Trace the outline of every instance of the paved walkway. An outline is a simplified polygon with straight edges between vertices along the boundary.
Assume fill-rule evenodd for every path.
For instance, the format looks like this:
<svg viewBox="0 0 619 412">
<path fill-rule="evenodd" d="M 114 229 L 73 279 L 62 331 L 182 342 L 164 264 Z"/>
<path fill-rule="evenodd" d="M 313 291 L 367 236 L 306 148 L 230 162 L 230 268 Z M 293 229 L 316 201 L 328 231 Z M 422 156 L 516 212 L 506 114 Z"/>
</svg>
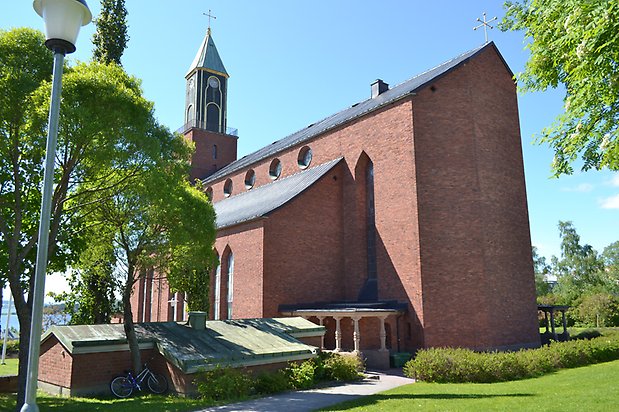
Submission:
<svg viewBox="0 0 619 412">
<path fill-rule="evenodd" d="M 375 372 L 366 372 L 368 377 L 360 381 L 310 390 L 287 392 L 249 401 L 204 409 L 198 412 L 223 412 L 236 411 L 259 412 L 274 412 L 278 411 L 295 412 L 309 412 L 363 396 L 370 395 L 414 382 L 414 380 L 402 376 L 401 369 Z"/>
</svg>

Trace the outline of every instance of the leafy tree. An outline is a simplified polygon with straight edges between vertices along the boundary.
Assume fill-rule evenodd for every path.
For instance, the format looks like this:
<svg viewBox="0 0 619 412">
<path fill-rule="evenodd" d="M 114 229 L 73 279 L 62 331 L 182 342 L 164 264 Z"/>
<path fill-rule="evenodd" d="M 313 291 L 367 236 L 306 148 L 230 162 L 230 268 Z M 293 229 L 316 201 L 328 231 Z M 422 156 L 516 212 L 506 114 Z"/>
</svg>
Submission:
<svg viewBox="0 0 619 412">
<path fill-rule="evenodd" d="M 57 301 L 65 303 L 67 313 L 70 317 L 70 324 L 100 324 L 109 323 L 116 308 L 116 300 L 115 293 L 118 289 L 116 278 L 114 277 L 115 259 L 112 239 L 106 239 L 95 243 L 91 237 L 102 234 L 92 230 L 86 238 L 86 247 L 80 255 L 79 259 L 68 279 L 70 290 L 57 294 L 50 294 Z"/>
<path fill-rule="evenodd" d="M 546 258 L 538 254 L 537 247 L 533 246 L 532 251 L 534 271 L 535 276 L 536 292 L 537 297 L 543 296 L 549 294 L 551 290 L 550 285 L 547 280 L 547 276 L 550 272 L 550 266 L 546 262 Z"/>
<path fill-rule="evenodd" d="M 609 245 L 604 249 L 602 254 L 602 258 L 604 262 L 605 268 L 604 272 L 608 279 L 609 284 L 612 285 L 612 291 L 615 295 L 619 295 L 619 241 L 615 241 Z"/>
<path fill-rule="evenodd" d="M 619 2 L 604 0 L 524 0 L 505 2 L 506 15 L 501 25 L 502 30 L 523 30 L 528 41 L 527 46 L 531 54 L 524 72 L 517 76 L 523 91 L 544 91 L 550 87 L 555 88 L 560 84 L 566 87 L 565 112 L 558 116 L 554 124 L 541 131 L 540 142 L 548 143 L 554 150 L 556 156 L 551 167 L 556 175 L 573 173 L 572 163 L 580 156 L 583 162 L 582 170 L 607 168 L 619 171 L 619 54 Z"/>
<path fill-rule="evenodd" d="M 572 223 L 568 221 L 560 221 L 558 225 L 561 238 L 561 259 L 553 256 L 552 261 L 552 274 L 556 276 L 558 281 L 557 288 L 557 292 L 563 299 L 565 304 L 570 304 L 588 291 L 597 290 L 607 290 L 608 284 L 603 276 L 604 266 L 603 261 L 595 250 L 588 244 L 580 245 L 580 237 L 577 233 Z"/>
<path fill-rule="evenodd" d="M 203 273 L 205 278 L 197 284 L 208 283 L 208 273 L 214 262 L 215 215 L 211 204 L 204 193 L 188 184 L 186 179 L 187 173 L 186 162 L 179 162 L 178 158 L 185 158 L 188 153 L 183 139 L 168 132 L 166 136 L 172 136 L 162 148 L 166 150 L 156 161 L 142 163 L 143 170 L 141 179 L 114 196 L 97 199 L 88 211 L 88 222 L 100 235 L 92 238 L 93 244 L 107 244 L 111 238 L 119 271 L 123 306 L 124 328 L 130 348 L 134 371 L 142 368 L 137 338 L 134 327 L 131 297 L 135 285 L 149 270 L 167 276 L 171 284 L 182 285 L 187 283 L 180 279 L 190 274 Z M 99 197 L 97 193 L 93 193 L 93 198 Z"/>
<path fill-rule="evenodd" d="M 143 98 L 139 80 L 127 75 L 119 66 L 90 63 L 67 68 L 63 77 L 63 97 L 61 105 L 51 218 L 49 237 L 49 271 L 64 271 L 68 264 L 73 263 L 84 245 L 85 223 L 84 207 L 97 199 L 84 200 L 95 192 L 103 198 L 112 195 L 138 178 L 141 170 L 135 159 L 144 161 L 161 155 L 160 146 L 169 142 L 154 138 L 163 132 L 153 116 L 152 104 Z M 13 296 L 20 327 L 19 406 L 23 401 L 26 373 L 32 302 L 26 297 L 33 296 L 33 280 L 41 196 L 42 173 L 51 87 L 52 53 L 44 47 L 44 35 L 31 29 L 16 29 L 9 31 L 0 31 L 0 150 L 0 262 Z"/>
<path fill-rule="evenodd" d="M 619 325 L 619 300 L 614 296 L 607 293 L 594 293 L 583 296 L 582 300 L 575 310 L 576 318 L 584 325 L 589 326 L 602 327 L 615 326 Z"/>
<path fill-rule="evenodd" d="M 93 54 L 94 59 L 100 62 L 108 64 L 113 62 L 121 66 L 121 59 L 129 39 L 127 31 L 127 13 L 124 0 L 101 0 L 101 14 L 95 19 L 96 31 L 93 36 L 93 43 L 95 47 Z"/>
</svg>

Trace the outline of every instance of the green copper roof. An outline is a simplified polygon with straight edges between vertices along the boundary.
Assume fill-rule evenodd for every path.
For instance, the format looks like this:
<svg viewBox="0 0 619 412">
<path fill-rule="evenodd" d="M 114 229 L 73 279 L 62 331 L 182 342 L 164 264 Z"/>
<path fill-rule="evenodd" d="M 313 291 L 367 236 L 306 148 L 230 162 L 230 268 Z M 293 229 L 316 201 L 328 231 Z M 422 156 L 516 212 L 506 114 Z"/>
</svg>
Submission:
<svg viewBox="0 0 619 412">
<path fill-rule="evenodd" d="M 296 337 L 311 336 L 323 336 L 325 328 L 302 318 L 279 318 L 246 319 L 217 321 L 205 321 L 205 330 L 198 330 L 179 322 L 152 322 L 136 324 L 135 330 L 141 348 L 156 348 L 169 361 L 185 373 L 192 373 L 213 368 L 217 365 L 239 367 L 282 362 L 311 358 L 316 355 L 316 348 L 298 341 Z M 128 350 L 122 323 L 112 325 L 100 325 L 54 326 L 43 336 L 42 341 L 48 340 L 53 334 L 71 354 Z"/>
<path fill-rule="evenodd" d="M 209 28 L 206 35 L 186 76 L 192 73 L 195 69 L 200 68 L 206 69 L 229 77 L 227 72 L 220 57 L 212 37 L 210 29 Z"/>
</svg>

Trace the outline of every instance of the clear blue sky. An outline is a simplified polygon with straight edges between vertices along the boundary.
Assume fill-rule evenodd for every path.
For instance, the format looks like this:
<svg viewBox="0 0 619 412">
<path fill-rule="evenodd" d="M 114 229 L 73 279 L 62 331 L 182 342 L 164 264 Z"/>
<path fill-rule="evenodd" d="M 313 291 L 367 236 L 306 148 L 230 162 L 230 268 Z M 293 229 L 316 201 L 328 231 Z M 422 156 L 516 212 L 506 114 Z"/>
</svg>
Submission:
<svg viewBox="0 0 619 412">
<path fill-rule="evenodd" d="M 127 0 L 130 41 L 122 61 L 128 72 L 142 79 L 145 96 L 155 102 L 156 114 L 160 121 L 172 129 L 180 127 L 183 121 L 185 82 L 184 76 L 205 34 L 209 19 L 201 14 L 211 9 L 217 18 L 212 23 L 213 36 L 229 75 L 228 125 L 239 129 L 239 156 L 249 153 L 369 96 L 371 82 L 378 77 L 394 85 L 459 54 L 482 44 L 484 40 L 483 30 L 472 31 L 477 19 L 485 10 L 489 17 L 503 17 L 502 1 L 425 1 L 385 0 L 380 2 L 367 0 L 310 1 L 172 0 Z M 533 144 L 533 135 L 552 122 L 563 106 L 563 90 L 519 96 L 520 119 L 525 163 L 532 241 L 546 257 L 559 254 L 559 239 L 556 226 L 559 220 L 572 220 L 583 240 L 599 251 L 619 237 L 619 175 L 608 172 L 577 173 L 558 179 L 550 179 L 551 150 Z M 30 0 L 5 1 L 0 4 L 0 29 L 21 26 L 43 29 L 43 22 L 33 10 Z M 527 56 L 522 33 L 503 33 L 494 28 L 489 34 L 514 72 L 522 72 Z M 94 24 L 82 28 L 73 60 L 87 60 L 91 58 Z M 88 0 L 94 15 L 98 14 L 100 6 L 98 1 Z"/>
</svg>

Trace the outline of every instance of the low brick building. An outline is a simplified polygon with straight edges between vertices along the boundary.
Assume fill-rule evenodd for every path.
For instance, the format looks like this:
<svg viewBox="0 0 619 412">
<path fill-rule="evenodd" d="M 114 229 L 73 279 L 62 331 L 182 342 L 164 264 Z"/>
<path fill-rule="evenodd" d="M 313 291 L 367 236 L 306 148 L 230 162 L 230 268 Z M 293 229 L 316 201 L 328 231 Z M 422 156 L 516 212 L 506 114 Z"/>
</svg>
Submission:
<svg viewBox="0 0 619 412">
<path fill-rule="evenodd" d="M 306 317 L 328 329 L 322 345 L 328 349 L 358 350 L 367 355 L 370 366 L 384 366 L 387 353 L 439 346 L 454 346 L 481 349 L 532 347 L 539 345 L 529 225 L 516 92 L 512 73 L 494 43 L 487 43 L 391 88 L 379 79 L 371 85 L 371 97 L 241 158 L 236 155 L 237 137 L 227 128 L 226 109 L 227 74 L 209 31 L 188 73 L 185 136 L 196 144 L 191 177 L 200 178 L 217 211 L 217 250 L 221 263 L 211 275 L 211 319 L 231 319 L 293 315 Z M 179 319 L 184 311 L 158 278 L 152 276 L 142 279 L 134 295 L 136 321 Z"/>
<path fill-rule="evenodd" d="M 277 369 L 286 366 L 288 362 L 308 359 L 315 356 L 325 329 L 301 318 L 250 319 L 222 321 L 205 321 L 205 316 L 191 321 L 192 325 L 175 322 L 163 322 L 143 323 L 135 327 L 143 360 L 154 372 L 166 375 L 172 392 L 185 395 L 195 393 L 193 381 L 195 374 L 218 366 L 241 367 L 251 370 Z M 119 375 L 131 365 L 130 354 L 122 324 L 99 325 L 54 326 L 44 336 L 42 340 L 38 382 L 41 389 L 54 394 L 75 396 L 110 393 L 109 384 L 114 377 Z"/>
</svg>

